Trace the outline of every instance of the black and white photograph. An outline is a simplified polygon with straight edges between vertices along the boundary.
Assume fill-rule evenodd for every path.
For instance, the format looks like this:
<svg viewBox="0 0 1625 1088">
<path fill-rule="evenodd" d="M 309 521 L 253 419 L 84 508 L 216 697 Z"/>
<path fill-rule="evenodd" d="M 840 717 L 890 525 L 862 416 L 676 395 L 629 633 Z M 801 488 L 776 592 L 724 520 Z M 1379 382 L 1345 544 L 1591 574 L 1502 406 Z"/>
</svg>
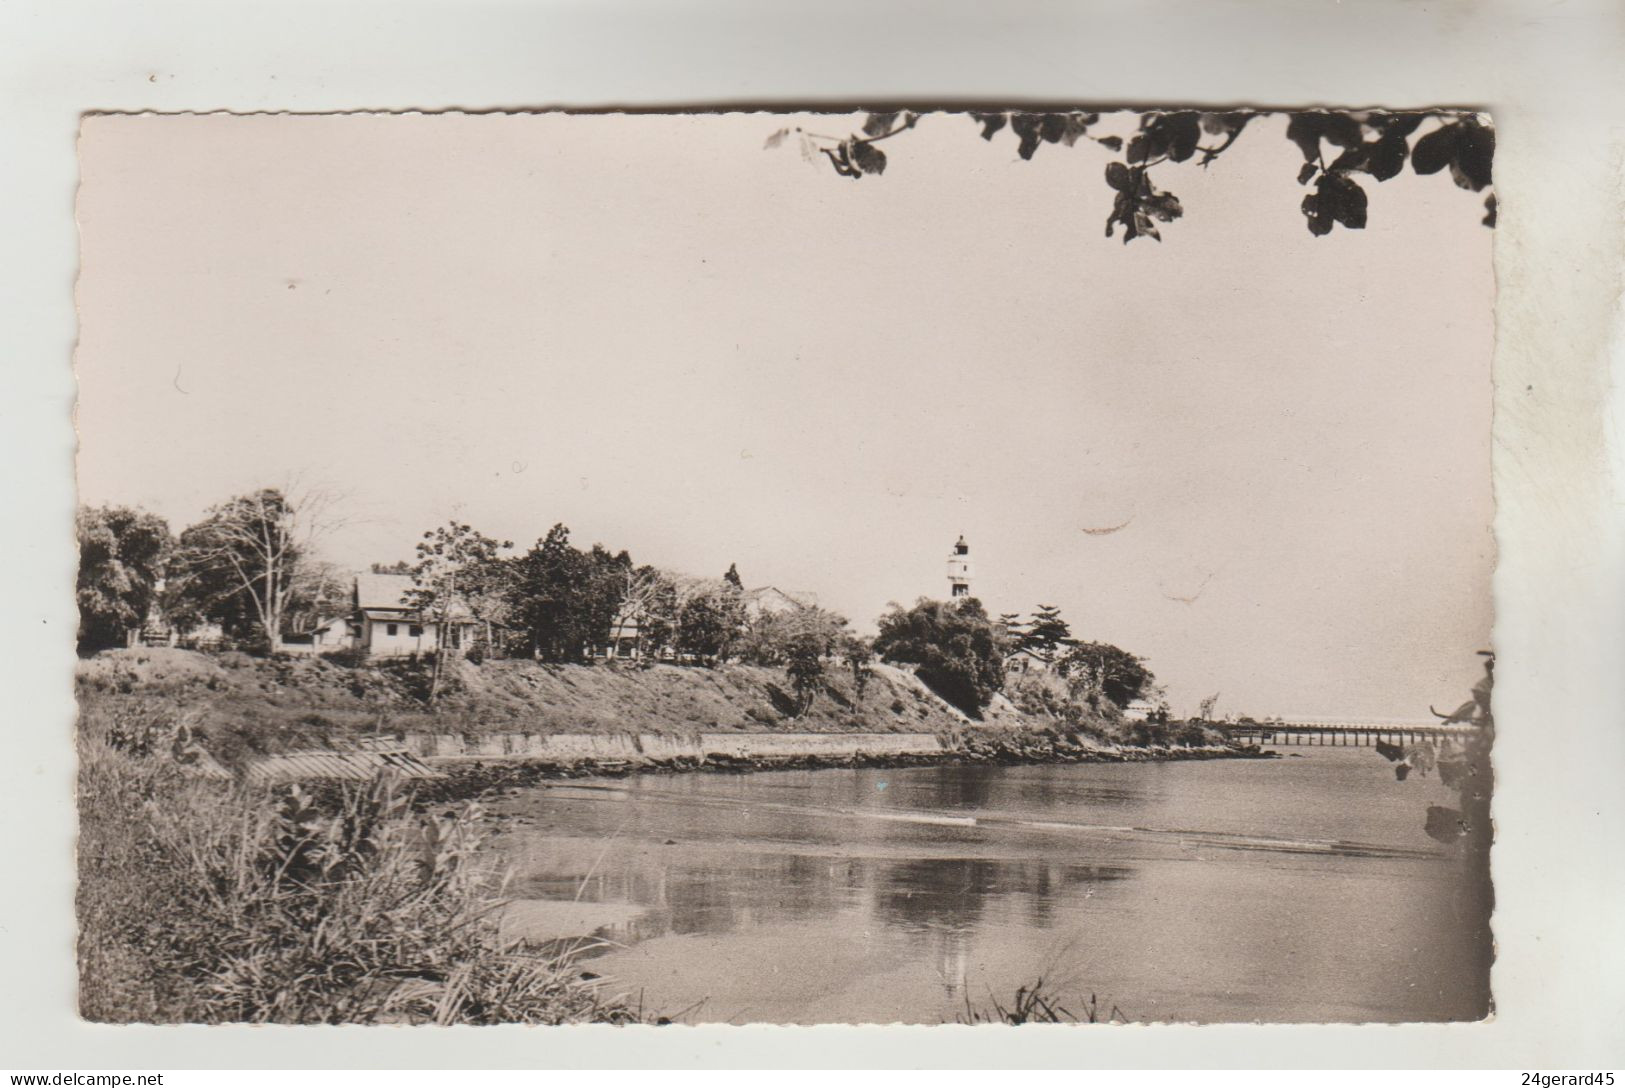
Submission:
<svg viewBox="0 0 1625 1088">
<path fill-rule="evenodd" d="M 90 115 L 79 132 L 77 923 L 78 1014 L 105 1024 L 1378 1024 L 1481 1021 L 1493 1015 L 1491 362 L 1494 345 L 1495 121 L 1478 110 L 1096 108 Z"/>
</svg>

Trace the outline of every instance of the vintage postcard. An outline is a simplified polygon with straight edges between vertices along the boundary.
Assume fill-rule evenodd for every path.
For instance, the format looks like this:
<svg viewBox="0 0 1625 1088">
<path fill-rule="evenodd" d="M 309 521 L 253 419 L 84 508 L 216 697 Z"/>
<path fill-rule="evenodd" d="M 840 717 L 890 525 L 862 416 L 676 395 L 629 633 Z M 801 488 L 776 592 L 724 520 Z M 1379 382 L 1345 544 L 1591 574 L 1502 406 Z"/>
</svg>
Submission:
<svg viewBox="0 0 1625 1088">
<path fill-rule="evenodd" d="M 1175 106 L 1137 110 L 246 115 L 89 115 L 80 136 L 78 960 L 82 1017 L 112 1023 L 1377 1023 L 1481 1020 L 1492 1013 L 1490 679 L 1493 124 L 1472 112 L 1212 112 Z"/>
</svg>

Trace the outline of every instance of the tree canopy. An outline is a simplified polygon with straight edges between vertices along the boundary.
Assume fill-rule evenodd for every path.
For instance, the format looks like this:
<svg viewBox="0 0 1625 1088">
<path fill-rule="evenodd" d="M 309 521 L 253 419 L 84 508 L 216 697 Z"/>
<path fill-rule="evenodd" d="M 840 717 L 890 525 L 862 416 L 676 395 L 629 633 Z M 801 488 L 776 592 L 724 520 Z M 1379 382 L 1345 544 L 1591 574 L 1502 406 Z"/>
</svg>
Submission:
<svg viewBox="0 0 1625 1088">
<path fill-rule="evenodd" d="M 499 541 L 474 530 L 471 525 L 454 521 L 424 533 L 416 548 L 418 562 L 412 570 L 413 588 L 406 594 L 406 602 L 436 627 L 437 645 L 427 698 L 432 704 L 438 695 L 444 673 L 445 643 L 450 621 L 462 610 L 470 617 L 488 623 L 505 611 L 502 591 L 507 582 L 501 551 L 513 547 L 511 542 Z"/>
<path fill-rule="evenodd" d="M 1102 697 L 1120 708 L 1150 692 L 1155 682 L 1155 678 L 1142 659 L 1111 644 L 1099 642 L 1080 642 L 1068 650 L 1059 660 L 1058 666 L 1071 685 L 1094 706 Z"/>
<path fill-rule="evenodd" d="M 885 661 L 915 665 L 918 678 L 946 701 L 971 716 L 979 716 L 997 692 L 1003 689 L 1005 642 L 977 599 L 968 597 L 949 603 L 922 598 L 909 610 L 896 605 L 879 619 L 879 631 L 872 648 Z"/>
<path fill-rule="evenodd" d="M 763 611 L 747 620 L 735 647 L 736 655 L 745 663 L 770 666 L 784 664 L 788 659 L 790 647 L 799 640 L 804 647 L 810 646 L 818 655 L 826 657 L 836 655 L 850 636 L 848 621 L 843 616 L 822 608 L 810 607 L 778 612 Z"/>
<path fill-rule="evenodd" d="M 126 644 L 132 632 L 140 628 L 155 603 L 172 542 L 167 523 L 157 515 L 124 507 L 81 508 L 76 519 L 79 559 L 76 594 L 81 617 L 77 641 L 82 653 Z"/>
<path fill-rule="evenodd" d="M 596 543 L 586 553 L 571 545 L 568 528 L 558 523 L 530 551 L 515 561 L 512 589 L 515 596 L 514 618 L 526 632 L 532 651 L 545 660 L 560 662 L 580 661 L 607 640 L 625 594 L 628 574 L 634 567 L 628 552 L 613 554 Z"/>
<path fill-rule="evenodd" d="M 786 648 L 786 670 L 799 701 L 799 713 L 805 713 L 812 705 L 818 691 L 823 685 L 825 648 L 817 635 L 810 631 L 803 631 L 791 637 Z"/>
<path fill-rule="evenodd" d="M 253 637 L 270 647 L 275 647 L 300 594 L 312 591 L 311 579 L 322 572 L 313 562 L 313 544 L 327 527 L 323 512 L 329 499 L 317 492 L 293 498 L 280 488 L 263 488 L 211 508 L 201 522 L 184 530 L 177 545 L 165 607 L 179 627 L 200 619 L 216 621 L 226 630 L 241 637 Z"/>
<path fill-rule="evenodd" d="M 679 578 L 675 580 L 675 645 L 678 653 L 713 665 L 728 656 L 738 640 L 745 616 L 743 596 L 735 585 L 726 579 Z"/>
<path fill-rule="evenodd" d="M 1040 605 L 1027 624 L 1022 626 L 1015 640 L 1016 647 L 1032 654 L 1047 664 L 1054 663 L 1065 650 L 1077 642 L 1072 638 L 1069 624 L 1062 617 L 1058 607 L 1051 605 Z"/>
</svg>

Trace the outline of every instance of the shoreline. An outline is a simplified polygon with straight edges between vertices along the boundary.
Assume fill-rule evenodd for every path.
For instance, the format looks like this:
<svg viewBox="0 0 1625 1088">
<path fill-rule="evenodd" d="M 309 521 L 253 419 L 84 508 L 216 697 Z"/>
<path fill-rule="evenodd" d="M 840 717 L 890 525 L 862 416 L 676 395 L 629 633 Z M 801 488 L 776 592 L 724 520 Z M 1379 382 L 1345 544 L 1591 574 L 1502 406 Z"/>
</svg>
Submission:
<svg viewBox="0 0 1625 1088">
<path fill-rule="evenodd" d="M 1114 764 L 1241 759 L 1280 759 L 1279 753 L 1253 745 L 1215 745 L 1184 747 L 1149 747 L 1089 745 L 1058 742 L 1051 738 L 1011 737 L 994 743 L 978 737 L 974 743 L 932 754 L 816 754 L 740 757 L 714 755 L 701 758 L 554 761 L 529 757 L 455 757 L 428 761 L 445 777 L 415 782 L 418 800 L 433 803 L 476 799 L 498 790 L 520 789 L 536 783 L 583 778 L 620 778 L 643 774 L 660 775 L 697 773 L 746 774 L 762 771 L 914 767 L 982 764 L 1010 766 L 1025 765 Z"/>
</svg>

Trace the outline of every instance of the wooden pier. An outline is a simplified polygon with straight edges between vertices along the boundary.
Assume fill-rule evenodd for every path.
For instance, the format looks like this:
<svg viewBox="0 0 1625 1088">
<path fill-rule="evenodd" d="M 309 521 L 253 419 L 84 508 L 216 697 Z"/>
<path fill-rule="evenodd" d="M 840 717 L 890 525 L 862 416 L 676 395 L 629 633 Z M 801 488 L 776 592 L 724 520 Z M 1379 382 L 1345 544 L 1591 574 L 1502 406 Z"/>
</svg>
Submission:
<svg viewBox="0 0 1625 1088">
<path fill-rule="evenodd" d="M 1477 727 L 1467 724 L 1388 723 L 1281 721 L 1276 722 L 1217 723 L 1215 727 L 1227 734 L 1232 741 L 1264 745 L 1287 746 L 1293 745 L 1374 747 L 1379 742 L 1400 746 L 1410 745 L 1422 740 L 1471 734 Z"/>
</svg>

